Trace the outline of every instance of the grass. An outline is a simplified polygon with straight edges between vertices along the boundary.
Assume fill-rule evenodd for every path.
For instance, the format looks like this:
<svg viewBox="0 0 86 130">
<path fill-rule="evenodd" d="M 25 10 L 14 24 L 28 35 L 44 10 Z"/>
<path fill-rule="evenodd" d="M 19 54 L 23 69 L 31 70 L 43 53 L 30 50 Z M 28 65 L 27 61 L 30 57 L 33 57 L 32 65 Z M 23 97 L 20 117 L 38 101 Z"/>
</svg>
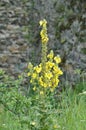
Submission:
<svg viewBox="0 0 86 130">
<path fill-rule="evenodd" d="M 57 117 L 58 123 L 59 124 L 57 129 L 58 130 L 86 130 L 86 94 L 80 94 L 75 92 L 71 90 L 69 90 L 62 92 L 62 94 L 60 96 L 61 100 L 58 105 L 58 113 Z M 28 130 L 28 129 L 24 127 L 25 128 L 21 128 L 21 126 L 19 122 L 17 117 L 12 113 L 8 111 L 5 111 L 3 106 L 1 104 L 0 107 L 0 130 Z"/>
<path fill-rule="evenodd" d="M 17 118 L 10 112 L 9 111 L 5 111 L 3 107 L 4 106 L 0 106 L 0 130 L 20 130 L 20 125 Z"/>
<path fill-rule="evenodd" d="M 70 93 L 67 97 L 64 93 L 62 96 L 64 97 L 62 98 L 63 100 L 61 103 L 62 108 L 62 112 L 60 116 L 58 117 L 58 121 L 61 127 L 60 130 L 86 130 L 86 95 L 75 95 L 77 94 L 71 95 Z"/>
</svg>

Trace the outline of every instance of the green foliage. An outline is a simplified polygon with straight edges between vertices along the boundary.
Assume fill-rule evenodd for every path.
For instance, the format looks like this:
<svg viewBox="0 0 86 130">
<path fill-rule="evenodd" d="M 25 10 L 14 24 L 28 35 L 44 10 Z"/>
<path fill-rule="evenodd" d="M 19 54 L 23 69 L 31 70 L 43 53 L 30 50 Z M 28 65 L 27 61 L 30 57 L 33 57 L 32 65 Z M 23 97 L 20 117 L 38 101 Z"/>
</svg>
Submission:
<svg viewBox="0 0 86 130">
<path fill-rule="evenodd" d="M 84 93 L 82 92 L 86 91 L 86 82 L 81 82 L 76 84 L 75 92 L 78 93 Z"/>
<path fill-rule="evenodd" d="M 61 104 L 62 110 L 61 108 L 62 112 L 60 117 L 59 115 L 59 120 L 57 121 L 60 121 L 61 125 L 62 126 L 63 126 L 65 130 L 77 130 L 75 129 L 79 130 L 83 130 L 86 129 L 86 124 L 85 126 L 86 120 L 86 108 L 85 110 L 86 104 L 86 95 L 82 95 L 82 96 L 78 94 L 78 95 L 73 92 L 75 91 L 67 90 L 66 92 L 62 93 L 62 100 Z"/>
<path fill-rule="evenodd" d="M 72 89 L 68 89 L 64 91 L 59 95 L 58 94 L 55 100 L 52 95 L 49 97 L 43 97 L 47 100 L 40 100 L 44 98 L 40 98 L 36 95 L 33 95 L 33 97 L 29 98 L 28 99 L 27 109 L 26 115 L 21 111 L 22 105 L 19 103 L 20 107 L 17 108 L 20 109 L 21 112 L 20 117 L 13 113 L 12 111 L 4 109 L 3 104 L 2 106 L 0 102 L 0 130 L 15 130 L 13 129 L 18 130 L 52 130 L 56 129 L 60 130 L 64 129 L 65 130 L 85 130 L 86 128 L 86 96 L 85 94 L 79 95 L 81 94 L 76 94 Z M 26 100 L 26 97 L 24 98 L 20 96 L 18 98 L 19 102 L 21 100 L 21 104 L 22 104 L 26 112 L 25 106 L 27 105 L 23 104 Z M 58 98 L 60 98 L 60 101 L 56 102 L 57 97 Z M 16 91 L 16 95 L 13 97 L 16 98 L 15 96 L 20 92 Z M 9 105 L 11 106 L 12 101 Z M 12 93 L 11 96 L 10 98 L 12 98 Z M 9 102 L 11 101 L 9 98 Z M 55 103 L 57 104 L 55 107 Z M 83 86 L 81 85 L 80 85 L 81 87 Z M 22 100 L 23 98 L 24 100 L 24 101 Z M 44 107 L 43 105 L 44 103 Z M 13 91 L 12 92 L 13 94 Z M 6 97 L 5 98 L 6 100 Z M 50 102 L 51 101 L 53 102 Z"/>
<path fill-rule="evenodd" d="M 23 80 L 22 76 L 19 76 L 19 78 L 15 80 L 10 78 L 10 76 L 7 76 L 4 71 L 1 70 L 0 72 L 1 72 L 0 74 L 3 78 L 2 83 L 0 85 L 0 105 L 1 103 L 4 107 L 5 111 L 8 111 L 14 115 L 18 119 L 20 124 L 21 124 L 21 128 L 26 127 L 27 127 L 27 129 L 31 130 L 35 129 L 40 130 L 51 129 L 53 130 L 54 125 L 58 126 L 57 125 L 56 114 L 57 112 L 55 108 L 52 104 L 54 104 L 53 95 L 54 94 L 48 95 L 50 96 L 45 95 L 41 95 L 36 93 L 37 94 L 32 93 L 31 95 L 31 91 L 29 91 L 28 96 L 24 95 L 24 92 L 20 89 L 21 83 Z M 11 82 L 8 82 L 9 81 Z"/>
<path fill-rule="evenodd" d="M 47 45 L 48 39 L 47 32 L 47 28 L 46 26 L 47 22 L 45 19 L 42 21 L 40 21 L 40 25 L 44 27 L 40 33 L 41 34 L 42 48 L 42 55 L 41 62 L 38 66 L 32 67 L 34 66 L 30 63 L 28 66 L 28 67 L 30 70 L 30 72 L 25 74 L 19 75 L 19 77 L 15 79 L 13 79 L 4 72 L 1 69 L 0 73 L 2 78 L 1 80 L 0 102 L 4 105 L 5 109 L 9 110 L 17 116 L 18 116 L 21 127 L 26 126 L 30 130 L 36 130 L 34 129 L 41 130 L 46 130 L 50 129 L 53 130 L 54 127 L 57 128 L 57 124 L 58 124 L 56 117 L 57 117 L 57 111 L 53 104 L 51 103 L 55 104 L 54 99 L 53 101 L 55 87 L 58 85 L 58 78 L 62 73 L 62 72 L 58 67 L 58 65 L 61 61 L 60 57 L 56 56 L 55 58 L 53 51 L 47 56 Z M 24 95 L 23 91 L 21 89 L 24 76 L 28 75 L 28 77 L 30 73 L 31 79 L 28 83 L 29 92 L 27 95 L 29 96 Z M 32 85 L 35 85 L 37 90 L 36 92 L 32 93 Z M 50 92 L 49 87 L 54 90 L 51 92 Z M 48 57 L 48 61 L 47 59 Z M 41 76 L 41 80 L 40 78 Z M 30 89 L 29 87 L 30 85 Z M 52 116 L 53 114 L 53 118 Z"/>
</svg>

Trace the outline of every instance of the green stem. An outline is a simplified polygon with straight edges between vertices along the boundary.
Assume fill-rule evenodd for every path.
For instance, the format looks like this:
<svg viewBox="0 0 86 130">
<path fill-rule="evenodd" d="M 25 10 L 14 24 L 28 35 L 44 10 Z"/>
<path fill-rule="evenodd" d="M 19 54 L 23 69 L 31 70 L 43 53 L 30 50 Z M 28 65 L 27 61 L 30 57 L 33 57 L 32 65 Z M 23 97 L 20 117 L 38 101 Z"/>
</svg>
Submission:
<svg viewBox="0 0 86 130">
<path fill-rule="evenodd" d="M 44 74 L 45 71 L 45 67 L 47 59 L 47 44 L 43 44 L 42 42 L 42 54 L 41 58 L 42 68 L 42 73 Z"/>
</svg>

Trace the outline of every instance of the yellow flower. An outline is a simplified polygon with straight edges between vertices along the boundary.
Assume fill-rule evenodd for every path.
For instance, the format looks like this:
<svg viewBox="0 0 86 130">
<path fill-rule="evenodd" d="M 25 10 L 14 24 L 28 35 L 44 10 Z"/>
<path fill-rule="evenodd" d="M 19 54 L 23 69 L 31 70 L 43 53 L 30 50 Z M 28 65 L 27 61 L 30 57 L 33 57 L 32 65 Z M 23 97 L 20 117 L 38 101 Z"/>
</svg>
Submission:
<svg viewBox="0 0 86 130">
<path fill-rule="evenodd" d="M 54 125 L 54 129 L 58 128 L 57 125 Z"/>
<path fill-rule="evenodd" d="M 28 64 L 28 69 L 34 68 L 33 67 L 33 66 L 31 62 Z"/>
<path fill-rule="evenodd" d="M 53 69 L 54 70 L 53 73 L 59 76 L 60 75 L 64 74 L 63 73 L 58 66 L 54 66 Z"/>
<path fill-rule="evenodd" d="M 41 77 L 43 76 L 39 77 L 39 83 L 42 87 L 46 88 L 47 86 L 46 82 L 43 81 L 43 77 Z"/>
<path fill-rule="evenodd" d="M 42 77 L 39 77 L 39 83 L 42 87 L 43 85 Z"/>
<path fill-rule="evenodd" d="M 36 86 L 34 86 L 33 88 L 34 92 L 36 90 Z"/>
<path fill-rule="evenodd" d="M 40 25 L 41 27 L 43 23 L 43 22 L 41 19 L 39 23 Z"/>
<path fill-rule="evenodd" d="M 53 77 L 52 73 L 50 72 L 46 73 L 45 74 L 45 78 L 50 79 Z"/>
<path fill-rule="evenodd" d="M 52 126 L 55 128 L 53 129 L 61 128 L 59 127 L 61 126 L 57 125 Z"/>
<path fill-rule="evenodd" d="M 34 66 L 34 71 L 35 69 L 37 73 L 40 73 L 42 69 L 40 66 L 36 66 L 35 68 Z"/>
<path fill-rule="evenodd" d="M 41 19 L 39 23 L 40 25 L 41 27 L 44 23 L 44 25 L 48 23 L 47 22 L 44 18 L 42 21 Z"/>
<path fill-rule="evenodd" d="M 48 84 L 45 82 L 43 82 L 43 87 L 46 88 L 48 87 Z"/>
<path fill-rule="evenodd" d="M 53 77 L 51 83 L 52 81 L 52 86 L 50 87 L 54 88 L 58 86 L 59 80 L 57 77 Z"/>
<path fill-rule="evenodd" d="M 52 83 L 50 79 L 48 82 L 48 87 L 51 87 L 52 85 Z"/>
<path fill-rule="evenodd" d="M 63 73 L 59 68 L 58 75 L 63 75 Z"/>
<path fill-rule="evenodd" d="M 46 69 L 51 68 L 54 66 L 54 63 L 49 61 L 47 62 L 46 63 Z"/>
<path fill-rule="evenodd" d="M 41 27 L 42 25 L 42 29 L 40 33 L 42 43 L 45 44 L 47 43 L 49 39 L 47 33 L 47 27 L 46 26 L 47 22 L 44 18 L 44 20 L 41 20 L 39 23 Z"/>
<path fill-rule="evenodd" d="M 59 56 L 55 56 L 57 57 L 54 57 L 55 62 L 58 64 L 61 62 L 61 58 Z"/>
<path fill-rule="evenodd" d="M 50 91 L 53 92 L 54 92 L 54 88 L 51 88 Z"/>
<path fill-rule="evenodd" d="M 32 76 L 33 79 L 36 79 L 37 75 L 36 73 L 33 73 Z"/>
<path fill-rule="evenodd" d="M 54 65 L 53 69 L 55 74 L 56 73 L 58 72 L 58 66 L 56 65 Z"/>
<path fill-rule="evenodd" d="M 45 93 L 42 91 L 40 91 L 40 95 L 43 95 Z"/>
<path fill-rule="evenodd" d="M 30 83 L 33 83 L 33 80 L 31 78 Z"/>
<path fill-rule="evenodd" d="M 44 37 L 46 38 L 42 38 L 42 43 L 47 43 L 49 39 L 48 37 Z"/>
<path fill-rule="evenodd" d="M 31 74 L 29 71 L 27 75 L 30 76 Z"/>
<path fill-rule="evenodd" d="M 51 49 L 50 54 L 47 55 L 47 58 L 52 59 L 53 59 L 54 55 L 53 50 L 52 51 Z"/>
</svg>

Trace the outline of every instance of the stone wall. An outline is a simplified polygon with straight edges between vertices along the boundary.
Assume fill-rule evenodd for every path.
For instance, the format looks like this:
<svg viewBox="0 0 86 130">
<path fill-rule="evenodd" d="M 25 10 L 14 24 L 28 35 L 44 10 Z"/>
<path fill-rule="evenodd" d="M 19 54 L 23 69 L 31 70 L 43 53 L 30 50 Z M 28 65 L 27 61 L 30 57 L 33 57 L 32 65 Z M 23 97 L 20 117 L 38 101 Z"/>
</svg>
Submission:
<svg viewBox="0 0 86 130">
<path fill-rule="evenodd" d="M 0 3 L 0 68 L 2 68 L 6 70 L 8 72 L 14 75 L 21 72 L 21 70 L 25 68 L 27 64 L 28 58 L 30 51 L 31 50 L 28 42 L 24 37 L 24 36 L 27 32 L 23 29 L 28 25 L 29 21 L 29 19 L 27 16 L 26 18 L 26 14 L 23 2 L 20 0 L 1 0 Z"/>
<path fill-rule="evenodd" d="M 85 33 L 86 29 L 85 29 L 81 26 L 85 24 L 85 20 L 84 3 L 80 4 L 80 6 L 78 2 L 74 3 L 74 1 L 72 0 L 65 4 L 65 0 L 57 0 L 59 1 L 53 0 L 4 0 L 0 0 L 0 68 L 2 68 L 14 76 L 20 73 L 27 67 L 27 63 L 30 61 L 35 62 L 39 62 L 40 60 L 40 52 L 41 48 L 39 30 L 40 32 L 39 21 L 40 20 L 45 18 L 48 22 L 48 23 L 49 45 L 48 43 L 49 50 L 52 49 L 54 50 L 55 54 L 60 54 L 61 58 L 62 58 L 62 62 L 61 66 L 64 72 L 64 75 L 63 82 L 66 80 L 72 81 L 74 82 L 80 79 L 80 75 L 82 72 L 86 73 L 86 44 Z M 80 13 L 75 9 L 80 8 L 81 12 L 83 16 L 78 14 Z M 85 53 L 81 53 L 83 52 L 80 50 L 84 50 Z M 71 7 L 71 3 L 72 5 L 74 7 Z"/>
<path fill-rule="evenodd" d="M 61 58 L 62 58 L 62 62 L 61 66 L 64 72 L 64 75 L 63 82 L 67 81 L 67 84 L 69 80 L 69 82 L 71 85 L 75 85 L 74 84 L 82 79 L 85 79 L 86 81 L 86 39 L 85 37 L 86 31 L 85 27 L 86 23 L 86 16 L 85 11 L 86 7 L 86 3 L 84 0 L 80 1 L 76 1 L 72 0 L 68 1 L 68 0 L 47 0 L 36 0 L 38 1 L 33 0 L 34 2 L 35 11 L 34 12 L 34 22 L 36 18 L 39 22 L 40 19 L 46 18 L 48 22 L 48 29 L 49 39 L 49 43 L 48 45 L 49 49 L 53 49 L 56 55 L 60 54 Z M 35 25 L 37 26 L 36 22 Z M 85 78 L 82 78 L 83 77 Z"/>
<path fill-rule="evenodd" d="M 48 30 L 50 41 L 50 46 L 52 46 L 55 44 L 52 44 L 54 40 L 55 36 L 55 32 L 53 26 L 54 15 L 52 15 L 54 12 L 53 5 L 51 1 L 39 1 L 41 0 L 33 1 L 35 0 L 30 1 L 16 0 L 15 1 L 9 0 L 1 0 L 0 3 L 0 68 L 2 68 L 6 70 L 8 72 L 14 75 L 21 72 L 27 66 L 27 62 L 33 57 L 33 60 L 38 60 L 38 58 L 35 58 L 33 53 L 37 53 L 36 54 L 39 58 L 40 54 L 40 41 L 39 30 L 40 32 L 39 25 L 39 20 L 46 18 L 49 24 L 48 25 Z M 45 2 L 47 2 L 48 8 L 46 8 Z M 50 11 L 48 10 L 51 10 L 51 13 L 49 13 Z M 25 37 L 25 36 L 29 38 L 28 39 L 26 38 Z M 28 32 L 28 28 L 30 29 Z M 35 52 L 32 51 L 36 50 L 35 51 Z"/>
</svg>

